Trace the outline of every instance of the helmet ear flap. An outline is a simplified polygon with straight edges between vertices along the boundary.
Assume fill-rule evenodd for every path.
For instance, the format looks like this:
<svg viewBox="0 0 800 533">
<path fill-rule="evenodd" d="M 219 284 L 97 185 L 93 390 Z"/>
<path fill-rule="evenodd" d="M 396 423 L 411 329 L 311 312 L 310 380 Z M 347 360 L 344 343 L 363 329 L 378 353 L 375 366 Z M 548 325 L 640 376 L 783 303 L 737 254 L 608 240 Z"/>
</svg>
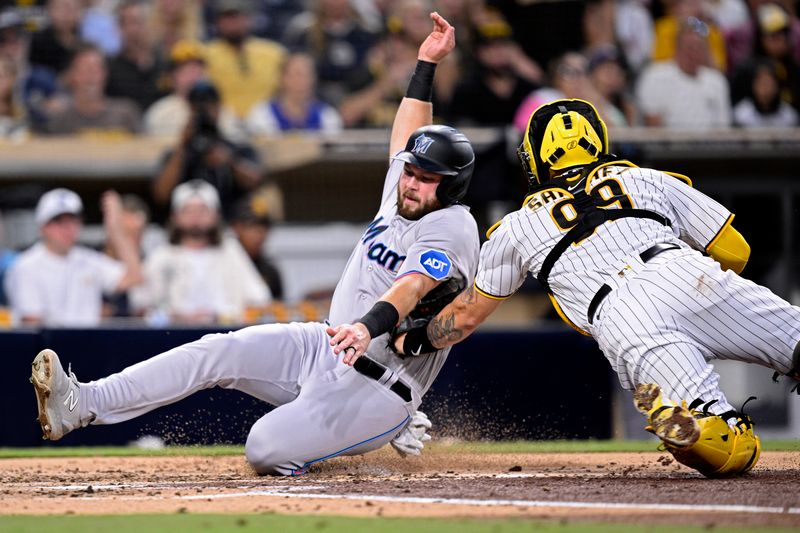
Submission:
<svg viewBox="0 0 800 533">
<path fill-rule="evenodd" d="M 527 150 L 524 142 L 522 142 L 517 149 L 517 154 L 520 164 L 529 184 L 529 188 L 533 188 L 540 183 L 532 167 L 531 155 Z"/>
</svg>

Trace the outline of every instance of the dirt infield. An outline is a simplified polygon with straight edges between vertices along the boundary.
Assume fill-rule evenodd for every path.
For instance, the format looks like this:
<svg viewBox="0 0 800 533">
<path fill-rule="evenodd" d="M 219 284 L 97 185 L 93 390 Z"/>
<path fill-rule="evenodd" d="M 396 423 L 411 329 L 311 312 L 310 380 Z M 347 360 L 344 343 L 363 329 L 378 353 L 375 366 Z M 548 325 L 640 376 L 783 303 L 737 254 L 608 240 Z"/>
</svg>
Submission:
<svg viewBox="0 0 800 533">
<path fill-rule="evenodd" d="M 520 517 L 542 519 L 706 525 L 767 525 L 800 526 L 800 492 L 798 488 L 800 452 L 766 452 L 752 474 L 734 480 L 708 480 L 658 453 L 516 454 L 477 454 L 447 451 L 446 447 L 433 450 L 420 458 L 401 459 L 388 448 L 363 457 L 333 459 L 311 470 L 309 474 L 296 478 L 257 477 L 240 457 L 127 457 L 0 459 L 0 514 L 88 514 L 174 512 L 264 512 L 366 516 Z"/>
</svg>

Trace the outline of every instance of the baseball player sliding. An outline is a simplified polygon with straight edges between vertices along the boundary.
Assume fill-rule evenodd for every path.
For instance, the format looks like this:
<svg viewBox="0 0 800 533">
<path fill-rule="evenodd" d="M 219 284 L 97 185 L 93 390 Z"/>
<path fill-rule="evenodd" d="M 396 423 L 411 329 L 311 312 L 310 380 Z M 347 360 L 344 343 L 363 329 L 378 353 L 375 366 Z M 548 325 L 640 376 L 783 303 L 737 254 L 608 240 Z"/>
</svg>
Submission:
<svg viewBox="0 0 800 533">
<path fill-rule="evenodd" d="M 431 91 L 436 66 L 455 46 L 454 29 L 439 15 L 432 12 L 433 30 L 419 48 L 417 67 L 395 118 L 390 141 L 390 162 L 379 211 L 351 255 L 333 297 L 330 319 L 335 323 L 357 321 L 365 325 L 374 340 L 355 366 L 339 364 L 341 350 L 333 350 L 324 323 L 262 324 L 226 334 L 211 335 L 156 356 L 101 380 L 80 384 L 74 374 L 66 375 L 54 351 L 44 350 L 34 359 L 32 375 L 44 437 L 55 441 L 74 429 L 91 424 L 109 424 L 127 420 L 212 386 L 238 389 L 277 407 L 254 424 L 246 441 L 246 458 L 258 473 L 290 475 L 303 474 L 310 465 L 334 456 L 363 454 L 391 442 L 402 453 L 418 454 L 430 423 L 416 410 L 447 357 L 448 348 L 424 358 L 400 358 L 387 347 L 390 331 L 399 323 L 408 328 L 415 320 L 427 320 L 473 281 L 479 250 L 477 227 L 467 208 L 458 202 L 466 194 L 475 158 L 468 138 L 453 128 L 432 125 Z"/>
<path fill-rule="evenodd" d="M 538 279 L 549 294 L 558 314 L 577 330 L 595 338 L 625 388 L 633 389 L 636 406 L 648 416 L 649 426 L 678 461 L 712 478 L 747 473 L 758 460 L 761 445 L 748 416 L 733 409 L 718 386 L 718 377 L 708 360 L 719 358 L 760 364 L 795 379 L 800 378 L 800 311 L 766 289 L 738 276 L 749 258 L 749 245 L 731 225 L 732 213 L 692 187 L 687 177 L 637 167 L 608 153 L 607 130 L 592 104 L 579 100 L 559 100 L 542 106 L 532 114 L 518 155 L 529 177 L 531 190 L 521 209 L 508 215 L 491 229 L 482 250 L 475 282 L 426 325 L 418 325 L 396 339 L 397 350 L 410 356 L 439 350 L 462 340 L 518 289 L 529 272 Z M 368 344 L 368 336 L 355 342 L 345 339 L 336 348 L 346 350 L 351 364 Z"/>
</svg>

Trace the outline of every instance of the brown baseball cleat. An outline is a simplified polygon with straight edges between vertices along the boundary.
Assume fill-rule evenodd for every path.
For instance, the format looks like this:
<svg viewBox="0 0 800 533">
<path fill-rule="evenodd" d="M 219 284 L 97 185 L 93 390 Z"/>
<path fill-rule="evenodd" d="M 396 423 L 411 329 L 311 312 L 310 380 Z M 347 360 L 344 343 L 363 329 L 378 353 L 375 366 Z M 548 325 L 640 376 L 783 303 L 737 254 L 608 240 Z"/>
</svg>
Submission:
<svg viewBox="0 0 800 533">
<path fill-rule="evenodd" d="M 664 401 L 660 387 L 655 384 L 639 384 L 634 393 L 634 403 L 638 410 L 647 416 L 649 425 L 646 429 L 657 435 L 663 441 L 672 447 L 684 448 L 692 445 L 698 441 L 701 431 L 699 424 L 690 410 L 683 406 Z"/>
</svg>

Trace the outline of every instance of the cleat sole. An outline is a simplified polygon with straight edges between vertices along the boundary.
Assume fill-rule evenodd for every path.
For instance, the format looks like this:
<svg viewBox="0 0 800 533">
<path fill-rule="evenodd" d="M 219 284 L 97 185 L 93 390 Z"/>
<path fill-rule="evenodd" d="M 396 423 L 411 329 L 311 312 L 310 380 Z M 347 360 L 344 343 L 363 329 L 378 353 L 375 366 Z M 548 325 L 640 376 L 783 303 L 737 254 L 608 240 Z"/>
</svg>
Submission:
<svg viewBox="0 0 800 533">
<path fill-rule="evenodd" d="M 50 440 L 52 432 L 50 420 L 47 415 L 46 402 L 51 393 L 50 384 L 50 377 L 52 376 L 51 365 L 50 350 L 44 350 L 37 355 L 32 364 L 32 373 L 30 381 L 33 385 L 37 400 L 38 420 L 42 429 L 44 440 Z"/>
<path fill-rule="evenodd" d="M 659 386 L 654 384 L 641 384 L 636 387 L 634 394 L 634 405 L 643 414 L 647 415 L 651 412 L 658 402 L 661 395 L 661 390 Z"/>
<path fill-rule="evenodd" d="M 698 422 L 688 410 L 680 406 L 667 408 L 661 413 L 655 416 L 655 420 L 652 421 L 653 432 L 667 444 L 675 447 L 682 448 L 688 447 L 696 443 L 699 439 L 701 431 Z"/>
</svg>

